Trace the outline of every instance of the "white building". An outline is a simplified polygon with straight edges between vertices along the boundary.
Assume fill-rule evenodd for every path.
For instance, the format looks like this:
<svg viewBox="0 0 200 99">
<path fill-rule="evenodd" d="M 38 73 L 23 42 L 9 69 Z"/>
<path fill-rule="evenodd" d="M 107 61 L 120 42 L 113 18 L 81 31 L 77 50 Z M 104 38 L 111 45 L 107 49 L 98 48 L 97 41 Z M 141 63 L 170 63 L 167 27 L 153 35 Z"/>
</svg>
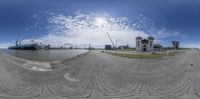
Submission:
<svg viewBox="0 0 200 99">
<path fill-rule="evenodd" d="M 146 39 L 141 38 L 143 37 L 138 36 L 137 38 L 136 36 L 136 51 L 139 52 L 153 52 L 154 50 L 154 37 L 150 36 Z"/>
</svg>

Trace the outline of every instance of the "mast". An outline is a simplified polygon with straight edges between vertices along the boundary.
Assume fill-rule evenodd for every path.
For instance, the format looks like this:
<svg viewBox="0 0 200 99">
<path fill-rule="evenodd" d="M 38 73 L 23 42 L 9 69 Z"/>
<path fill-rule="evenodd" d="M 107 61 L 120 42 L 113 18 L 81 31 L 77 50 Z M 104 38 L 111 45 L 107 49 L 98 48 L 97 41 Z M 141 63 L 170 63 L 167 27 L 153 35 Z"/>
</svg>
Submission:
<svg viewBox="0 0 200 99">
<path fill-rule="evenodd" d="M 21 34 L 20 32 L 18 35 L 18 37 L 16 41 L 16 46 L 20 45 L 22 44 L 18 42 L 20 42 Z"/>
</svg>

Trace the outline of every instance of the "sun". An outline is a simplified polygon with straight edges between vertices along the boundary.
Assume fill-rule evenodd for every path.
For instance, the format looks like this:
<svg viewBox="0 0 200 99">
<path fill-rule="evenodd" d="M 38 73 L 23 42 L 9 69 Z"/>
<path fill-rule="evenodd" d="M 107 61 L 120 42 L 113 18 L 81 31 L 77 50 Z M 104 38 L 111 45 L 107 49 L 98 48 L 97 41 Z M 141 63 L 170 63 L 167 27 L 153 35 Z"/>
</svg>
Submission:
<svg viewBox="0 0 200 99">
<path fill-rule="evenodd" d="M 102 17 L 96 17 L 95 20 L 95 25 L 99 26 L 100 27 L 106 25 L 108 23 L 106 18 Z"/>
</svg>

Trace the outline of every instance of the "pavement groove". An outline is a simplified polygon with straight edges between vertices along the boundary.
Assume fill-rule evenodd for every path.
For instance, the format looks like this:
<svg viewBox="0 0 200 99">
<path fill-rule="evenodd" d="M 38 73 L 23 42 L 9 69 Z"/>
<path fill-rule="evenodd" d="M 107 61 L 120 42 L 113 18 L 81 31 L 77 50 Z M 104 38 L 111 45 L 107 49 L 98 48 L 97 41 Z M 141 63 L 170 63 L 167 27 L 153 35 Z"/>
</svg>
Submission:
<svg viewBox="0 0 200 99">
<path fill-rule="evenodd" d="M 88 53 L 69 60 L 61 61 L 63 62 L 53 62 L 49 63 L 53 69 L 50 71 L 37 71 L 27 67 L 24 67 L 23 63 L 26 63 L 26 60 L 20 59 L 6 55 L 0 53 L 0 98 L 15 99 L 83 99 L 142 99 L 188 99 L 188 97 L 193 97 L 190 99 L 196 99 L 200 98 L 200 50 L 193 49 L 178 54 L 174 56 L 160 58 L 158 59 L 131 59 L 114 56 L 109 54 L 98 51 L 92 51 Z"/>
</svg>

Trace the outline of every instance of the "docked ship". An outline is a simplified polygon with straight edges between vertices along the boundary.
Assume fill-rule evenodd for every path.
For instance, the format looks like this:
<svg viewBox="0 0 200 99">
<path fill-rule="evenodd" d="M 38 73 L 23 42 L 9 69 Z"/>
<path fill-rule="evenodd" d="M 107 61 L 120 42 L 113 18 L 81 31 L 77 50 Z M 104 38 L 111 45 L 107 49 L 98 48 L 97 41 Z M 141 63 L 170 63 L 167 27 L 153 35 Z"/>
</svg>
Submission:
<svg viewBox="0 0 200 99">
<path fill-rule="evenodd" d="M 9 49 L 20 50 L 38 50 L 43 48 L 43 46 L 39 44 L 35 43 L 27 44 L 21 44 L 21 41 L 19 44 L 19 41 L 16 41 L 16 45 L 15 46 L 11 46 L 7 48 Z"/>
</svg>

